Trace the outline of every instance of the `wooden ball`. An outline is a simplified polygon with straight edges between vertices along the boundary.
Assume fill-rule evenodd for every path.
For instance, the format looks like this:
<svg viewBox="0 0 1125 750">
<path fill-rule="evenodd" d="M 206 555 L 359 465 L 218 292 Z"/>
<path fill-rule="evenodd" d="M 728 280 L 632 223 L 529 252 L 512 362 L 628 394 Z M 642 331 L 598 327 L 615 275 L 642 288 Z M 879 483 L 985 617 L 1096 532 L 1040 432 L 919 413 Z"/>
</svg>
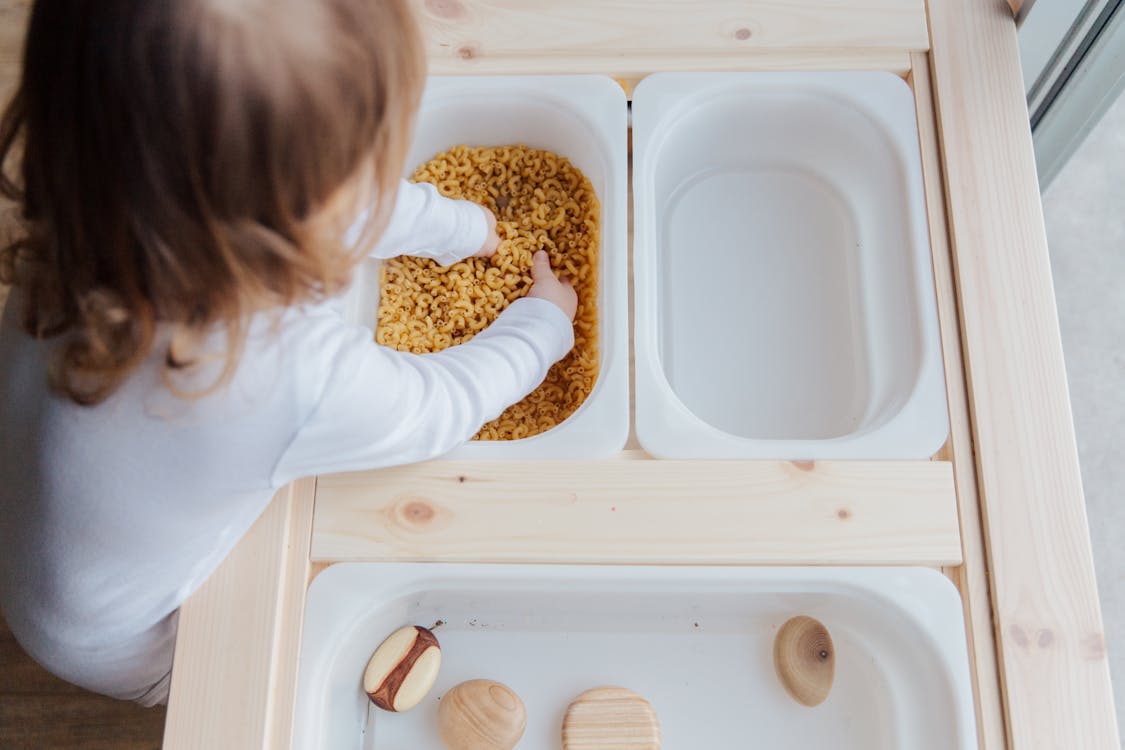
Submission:
<svg viewBox="0 0 1125 750">
<path fill-rule="evenodd" d="M 505 685 L 491 680 L 472 680 L 458 685 L 445 694 L 441 701 L 438 713 L 438 724 L 440 737 L 448 750 L 512 750 L 520 740 L 526 727 L 526 712 L 524 704 L 517 694 Z"/>
<path fill-rule="evenodd" d="M 562 736 L 564 750 L 659 750 L 661 746 L 660 728 L 654 708 L 643 697 L 628 689 L 617 687 L 601 687 L 584 692 L 571 703 L 564 718 Z"/>
<path fill-rule="evenodd" d="M 364 673 L 363 687 L 372 703 L 385 710 L 397 712 L 406 711 L 418 705 L 432 687 L 437 677 L 441 660 L 440 646 L 434 634 L 428 629 L 418 626 L 405 626 L 387 637 L 371 656 Z"/>
<path fill-rule="evenodd" d="M 791 619 L 782 626 L 774 641 L 774 661 L 777 674 L 782 684 L 793 699 L 806 706 L 817 706 L 827 698 L 834 680 L 835 653 L 831 637 L 825 625 L 810 617 L 800 616 Z"/>
</svg>

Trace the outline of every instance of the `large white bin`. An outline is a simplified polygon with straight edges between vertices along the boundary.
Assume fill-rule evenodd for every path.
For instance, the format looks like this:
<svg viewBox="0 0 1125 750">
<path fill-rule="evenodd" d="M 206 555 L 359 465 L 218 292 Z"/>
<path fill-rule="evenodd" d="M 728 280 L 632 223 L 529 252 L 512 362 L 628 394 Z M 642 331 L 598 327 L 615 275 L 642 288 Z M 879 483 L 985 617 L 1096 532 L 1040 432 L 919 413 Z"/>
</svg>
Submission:
<svg viewBox="0 0 1125 750">
<path fill-rule="evenodd" d="M 913 96 L 905 82 L 888 73 L 753 73 L 745 74 L 658 74 L 643 80 L 632 99 L 634 132 L 636 428 L 642 446 L 657 456 L 671 458 L 929 458 L 946 440 L 948 423 Z"/>
<path fill-rule="evenodd" d="M 629 430 L 628 363 L 627 106 L 623 89 L 610 78 L 598 76 L 544 76 L 540 77 L 433 77 L 428 81 L 407 163 L 407 174 L 436 154 L 458 144 L 481 145 L 523 144 L 552 151 L 570 159 L 589 179 L 602 205 L 598 304 L 600 368 L 598 378 L 586 402 L 564 423 L 540 435 L 513 441 L 473 441 L 450 453 L 448 457 L 466 459 L 519 458 L 605 458 L 622 449 Z M 359 268 L 346 302 L 349 320 L 375 329 L 378 303 L 379 260 L 369 260 Z"/>
<path fill-rule="evenodd" d="M 441 750 L 435 722 L 440 697 L 458 682 L 479 678 L 497 679 L 513 688 L 526 702 L 529 723 L 520 750 L 558 750 L 563 713 L 571 699 L 587 688 L 615 684 L 637 690 L 653 704 L 662 726 L 663 746 L 672 750 L 831 748 L 837 750 L 969 750 L 976 747 L 975 721 L 960 597 L 950 582 L 935 571 L 919 568 L 778 568 L 338 564 L 316 577 L 308 594 L 300 664 L 294 750 Z M 360 684 L 367 659 L 383 637 L 404 624 L 430 625 L 440 618 L 446 622 L 436 631 L 444 654 L 435 690 L 416 708 L 405 714 L 374 713 L 373 737 L 363 738 L 368 702 Z M 799 613 L 816 617 L 830 629 L 836 652 L 836 682 L 826 701 L 814 709 L 799 705 L 787 695 L 774 674 L 771 648 L 778 626 Z"/>
</svg>

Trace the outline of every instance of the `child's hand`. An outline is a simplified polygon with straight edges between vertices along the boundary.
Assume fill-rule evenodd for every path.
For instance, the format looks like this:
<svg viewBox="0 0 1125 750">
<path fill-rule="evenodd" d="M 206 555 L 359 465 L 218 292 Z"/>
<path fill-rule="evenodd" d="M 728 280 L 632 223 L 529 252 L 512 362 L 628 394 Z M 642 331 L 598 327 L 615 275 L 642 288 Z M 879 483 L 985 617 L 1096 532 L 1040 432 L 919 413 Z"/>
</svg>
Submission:
<svg viewBox="0 0 1125 750">
<path fill-rule="evenodd" d="M 496 252 L 498 248 L 500 240 L 496 230 L 496 219 L 494 215 L 488 208 L 480 206 L 486 217 L 488 229 L 485 241 L 480 250 L 475 253 L 472 257 L 478 257 L 485 258 L 493 256 Z"/>
<path fill-rule="evenodd" d="M 545 251 L 541 250 L 533 254 L 532 274 L 533 284 L 528 294 L 529 297 L 543 299 L 553 303 L 561 309 L 573 323 L 576 314 L 577 304 L 577 295 L 569 280 L 561 280 L 556 277 L 550 266 L 548 255 Z"/>
</svg>

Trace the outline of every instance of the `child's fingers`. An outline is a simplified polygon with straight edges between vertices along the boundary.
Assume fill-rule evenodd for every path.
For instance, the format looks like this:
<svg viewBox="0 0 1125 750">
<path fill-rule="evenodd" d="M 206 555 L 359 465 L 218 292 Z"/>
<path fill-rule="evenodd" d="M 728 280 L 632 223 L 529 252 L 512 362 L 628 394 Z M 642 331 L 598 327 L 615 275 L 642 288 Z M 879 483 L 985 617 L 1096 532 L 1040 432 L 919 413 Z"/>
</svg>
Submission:
<svg viewBox="0 0 1125 750">
<path fill-rule="evenodd" d="M 533 254 L 532 273 L 533 281 L 537 282 L 547 280 L 553 277 L 553 271 L 550 266 L 549 257 L 546 251 L 540 250 Z"/>
<path fill-rule="evenodd" d="M 531 297 L 544 299 L 554 304 L 573 322 L 577 306 L 577 296 L 569 280 L 565 278 L 559 279 L 555 274 L 550 265 L 548 253 L 541 250 L 534 253 L 532 261 L 532 271 L 533 283 L 529 293 Z"/>
</svg>

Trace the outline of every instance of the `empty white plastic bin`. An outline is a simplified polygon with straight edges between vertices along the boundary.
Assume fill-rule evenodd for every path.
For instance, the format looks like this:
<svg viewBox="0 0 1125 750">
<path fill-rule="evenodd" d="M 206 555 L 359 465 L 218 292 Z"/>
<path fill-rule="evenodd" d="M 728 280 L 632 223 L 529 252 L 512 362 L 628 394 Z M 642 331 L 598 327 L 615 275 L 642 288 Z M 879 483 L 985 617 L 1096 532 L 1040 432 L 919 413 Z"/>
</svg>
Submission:
<svg viewBox="0 0 1125 750">
<path fill-rule="evenodd" d="M 945 441 L 948 423 L 913 96 L 905 82 L 889 73 L 660 74 L 644 79 L 632 99 L 634 136 L 636 427 L 639 441 L 653 455 L 670 458 L 929 458 Z"/>
<path fill-rule="evenodd" d="M 950 582 L 936 571 L 919 568 L 807 568 L 340 564 L 320 574 L 309 589 L 303 634 L 293 748 L 297 750 L 432 750 L 442 747 L 436 729 L 439 700 L 452 686 L 469 679 L 493 679 L 509 685 L 525 702 L 529 719 L 521 750 L 557 750 L 562 719 L 569 701 L 588 688 L 616 684 L 637 691 L 651 702 L 662 726 L 663 746 L 671 749 L 784 748 L 831 748 L 835 750 L 970 750 L 978 746 L 960 596 Z M 385 636 L 406 623 L 429 626 L 439 619 L 446 623 L 434 631 L 442 646 L 442 665 L 436 686 L 418 707 L 400 715 L 374 710 L 371 736 L 364 738 L 369 703 L 360 683 L 368 657 Z M 779 626 L 795 615 L 814 616 L 830 630 L 836 655 L 835 685 L 823 705 L 803 707 L 788 696 L 775 675 L 771 648 Z"/>
<path fill-rule="evenodd" d="M 623 89 L 609 77 L 596 76 L 494 77 L 431 77 L 427 83 L 406 168 L 407 176 L 431 157 L 458 144 L 485 145 L 524 144 L 530 147 L 547 149 L 568 158 L 590 181 L 601 203 L 601 221 L 598 307 L 600 372 L 591 394 L 579 409 L 559 426 L 533 437 L 510 441 L 473 441 L 455 450 L 447 457 L 465 459 L 518 458 L 606 458 L 623 448 L 629 428 L 628 362 L 627 105 Z M 347 315 L 351 321 L 375 329 L 379 295 L 379 260 L 362 263 L 346 299 Z"/>
</svg>

